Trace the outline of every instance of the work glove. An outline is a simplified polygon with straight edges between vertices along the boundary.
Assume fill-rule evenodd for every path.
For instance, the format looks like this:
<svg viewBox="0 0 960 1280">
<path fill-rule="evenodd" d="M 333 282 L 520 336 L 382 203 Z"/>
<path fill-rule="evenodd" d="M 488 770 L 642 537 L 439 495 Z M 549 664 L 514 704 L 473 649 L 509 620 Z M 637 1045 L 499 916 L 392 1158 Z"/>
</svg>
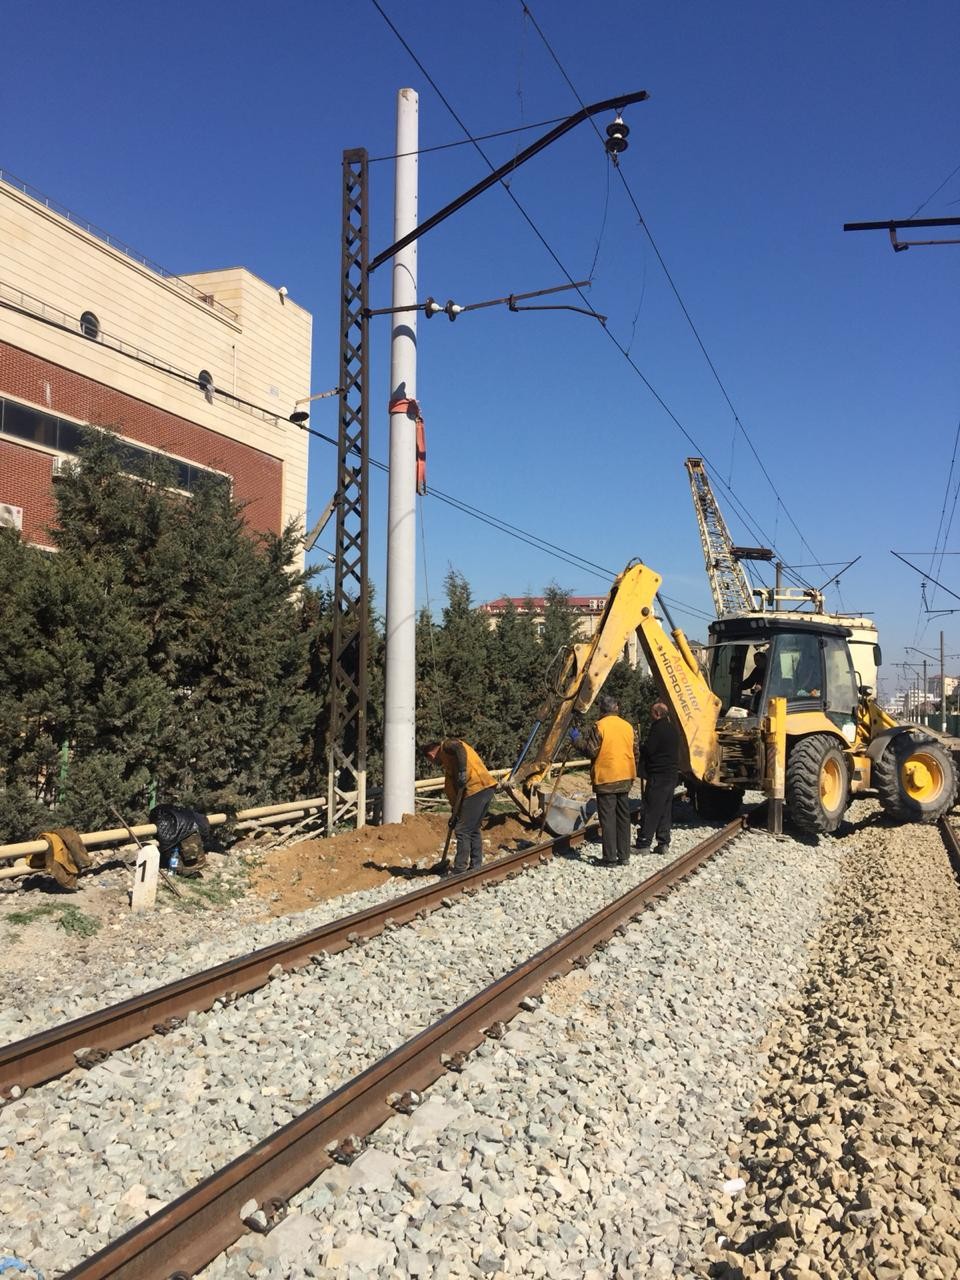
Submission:
<svg viewBox="0 0 960 1280">
<path fill-rule="evenodd" d="M 458 773 L 457 780 L 457 785 L 460 790 L 463 790 L 467 784 L 467 774 L 464 770 Z"/>
<path fill-rule="evenodd" d="M 582 741 L 582 735 L 580 731 L 577 727 L 573 726 L 568 731 L 568 737 L 572 744 L 577 745 Z"/>
</svg>

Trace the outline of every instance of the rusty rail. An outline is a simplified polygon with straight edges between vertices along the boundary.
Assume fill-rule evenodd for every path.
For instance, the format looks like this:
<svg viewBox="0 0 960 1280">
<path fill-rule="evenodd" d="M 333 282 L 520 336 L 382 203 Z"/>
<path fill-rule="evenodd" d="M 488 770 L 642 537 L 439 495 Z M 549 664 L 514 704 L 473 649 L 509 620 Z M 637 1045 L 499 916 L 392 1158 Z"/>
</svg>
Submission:
<svg viewBox="0 0 960 1280">
<path fill-rule="evenodd" d="M 315 954 L 332 954 L 380 933 L 388 922 L 403 924 L 438 907 L 441 900 L 494 883 L 550 858 L 556 847 L 577 844 L 596 829 L 591 825 L 567 837 L 547 841 L 510 853 L 471 872 L 435 882 L 423 888 L 328 923 L 310 932 L 285 940 L 15 1042 L 0 1047 L 0 1098 L 9 1097 L 11 1086 L 23 1088 L 57 1077 L 77 1066 L 75 1055 L 81 1048 L 109 1052 L 154 1034 L 157 1027 L 194 1011 L 209 1009 L 217 999 L 244 995 L 266 984 L 278 963 L 284 971 L 307 965 Z"/>
<path fill-rule="evenodd" d="M 960 839 L 956 829 L 949 820 L 948 816 L 944 815 L 939 818 L 937 824 L 942 838 L 955 876 L 960 880 Z"/>
<path fill-rule="evenodd" d="M 443 1073 L 445 1056 L 474 1050 L 494 1024 L 513 1018 L 525 996 L 540 990 L 548 980 L 562 974 L 640 912 L 647 902 L 693 871 L 744 830 L 746 820 L 739 818 L 636 886 L 359 1075 L 163 1209 L 67 1273 L 63 1280 L 161 1280 L 178 1271 L 189 1275 L 208 1264 L 245 1231 L 239 1210 L 250 1199 L 262 1206 L 280 1206 L 332 1164 L 331 1148 L 350 1136 L 368 1137 L 394 1111 L 387 1099 L 408 1090 L 422 1090 Z"/>
</svg>

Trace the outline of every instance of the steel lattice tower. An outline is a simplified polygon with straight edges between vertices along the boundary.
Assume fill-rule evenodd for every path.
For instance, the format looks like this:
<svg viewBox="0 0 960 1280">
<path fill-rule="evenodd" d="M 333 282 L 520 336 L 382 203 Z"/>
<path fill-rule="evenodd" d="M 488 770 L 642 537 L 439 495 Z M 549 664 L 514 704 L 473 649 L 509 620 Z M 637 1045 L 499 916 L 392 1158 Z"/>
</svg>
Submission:
<svg viewBox="0 0 960 1280">
<path fill-rule="evenodd" d="M 367 698 L 368 633 L 367 504 L 369 458 L 368 445 L 368 394 L 366 364 L 368 333 L 367 300 L 367 151 L 361 148 L 343 152 L 343 185 L 337 506 L 336 555 L 331 670 L 331 697 L 328 752 L 328 832 L 339 822 L 352 819 L 361 827 L 366 818 Z"/>
</svg>

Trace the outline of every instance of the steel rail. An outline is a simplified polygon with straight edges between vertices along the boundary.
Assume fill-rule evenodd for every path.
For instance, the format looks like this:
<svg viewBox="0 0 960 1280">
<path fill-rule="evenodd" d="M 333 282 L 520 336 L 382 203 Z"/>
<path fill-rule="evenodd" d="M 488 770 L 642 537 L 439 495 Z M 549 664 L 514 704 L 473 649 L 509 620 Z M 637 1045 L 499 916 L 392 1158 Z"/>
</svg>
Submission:
<svg viewBox="0 0 960 1280">
<path fill-rule="evenodd" d="M 937 824 L 947 852 L 955 877 L 960 881 L 960 838 L 955 827 L 951 823 L 945 814 L 938 819 Z"/>
<path fill-rule="evenodd" d="M 209 1009 L 216 1000 L 241 996 L 265 985 L 278 964 L 284 971 L 305 966 L 318 953 L 332 954 L 379 934 L 390 921 L 400 925 L 437 908 L 444 899 L 484 887 L 549 859 L 556 847 L 577 844 L 596 829 L 594 823 L 569 836 L 542 842 L 506 855 L 471 872 L 436 881 L 430 885 L 328 923 L 316 929 L 257 950 L 121 1002 L 0 1047 L 0 1100 L 9 1097 L 12 1086 L 25 1088 L 60 1076 L 77 1066 L 76 1054 L 84 1049 L 108 1053 L 173 1026 L 171 1019 L 183 1019 L 189 1012 Z"/>
<path fill-rule="evenodd" d="M 501 1023 L 515 1016 L 523 1000 L 599 946 L 652 899 L 695 870 L 744 830 L 747 821 L 741 816 L 581 923 L 271 1135 L 69 1272 L 62 1280 L 160 1280 L 178 1273 L 189 1275 L 206 1265 L 245 1232 L 240 1208 L 251 1199 L 272 1214 L 282 1215 L 286 1201 L 334 1162 L 333 1148 L 350 1138 L 367 1137 L 395 1111 L 390 1102 L 407 1090 L 423 1090 L 444 1072 L 448 1056 L 472 1051 L 488 1035 L 498 1035 Z"/>
</svg>

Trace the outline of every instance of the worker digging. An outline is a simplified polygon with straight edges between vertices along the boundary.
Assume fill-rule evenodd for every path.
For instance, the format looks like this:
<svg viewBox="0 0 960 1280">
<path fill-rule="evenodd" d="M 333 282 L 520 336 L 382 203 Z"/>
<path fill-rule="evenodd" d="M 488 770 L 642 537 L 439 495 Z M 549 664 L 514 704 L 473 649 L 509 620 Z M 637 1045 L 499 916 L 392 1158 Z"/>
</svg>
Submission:
<svg viewBox="0 0 960 1280">
<path fill-rule="evenodd" d="M 444 789 L 451 806 L 449 827 L 456 835 L 456 854 L 452 870 L 458 874 L 482 865 L 483 847 L 480 828 L 489 808 L 496 789 L 496 782 L 475 750 L 460 739 L 450 738 L 425 743 L 421 752 L 427 760 L 440 766 L 444 775 Z"/>
</svg>

